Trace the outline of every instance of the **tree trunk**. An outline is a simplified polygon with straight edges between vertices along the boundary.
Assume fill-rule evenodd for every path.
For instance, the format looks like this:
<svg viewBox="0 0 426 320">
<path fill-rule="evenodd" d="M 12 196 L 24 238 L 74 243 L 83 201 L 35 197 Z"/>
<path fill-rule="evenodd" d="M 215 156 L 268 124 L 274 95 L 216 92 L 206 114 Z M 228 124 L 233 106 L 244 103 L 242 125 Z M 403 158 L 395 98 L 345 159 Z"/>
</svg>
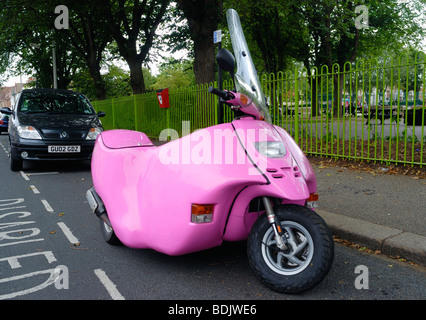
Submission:
<svg viewBox="0 0 426 320">
<path fill-rule="evenodd" d="M 215 70 L 216 66 L 215 59 L 215 47 L 213 43 L 213 33 L 217 28 L 222 12 L 222 1 L 218 0 L 177 0 L 178 5 L 183 12 L 188 22 L 190 36 L 194 43 L 194 52 L 195 56 L 194 67 L 195 78 L 197 84 L 202 84 L 212 82 L 215 80 Z"/>
<path fill-rule="evenodd" d="M 194 43 L 195 58 L 194 63 L 194 72 L 197 85 L 198 84 L 203 84 L 215 81 L 215 70 L 216 66 L 215 59 L 215 50 L 212 39 L 213 31 L 210 38 L 206 35 L 197 41 L 197 43 Z"/>
<path fill-rule="evenodd" d="M 96 52 L 91 51 L 86 58 L 86 62 L 89 70 L 89 73 L 94 83 L 96 94 L 97 99 L 100 100 L 105 100 L 106 98 L 106 91 L 105 84 L 102 78 L 100 70 L 100 63 L 96 58 Z"/>
<path fill-rule="evenodd" d="M 93 68 L 94 67 L 89 67 L 89 72 L 91 76 L 94 83 L 96 94 L 97 99 L 100 100 L 105 100 L 106 98 L 106 93 L 105 84 L 101 76 L 100 71 Z"/>
<path fill-rule="evenodd" d="M 142 64 L 145 60 L 149 51 L 152 46 L 156 31 L 163 18 L 170 1 L 169 0 L 147 1 L 141 1 L 135 0 L 133 1 L 120 1 L 116 2 L 106 1 L 103 12 L 109 24 L 109 29 L 117 44 L 120 54 L 127 61 L 130 71 L 130 80 L 133 94 L 138 94 L 145 93 L 146 91 L 142 70 Z M 142 46 L 138 43 L 144 41 Z"/>
<path fill-rule="evenodd" d="M 144 79 L 142 69 L 142 63 L 139 62 L 137 58 L 128 58 L 127 61 L 130 71 L 130 82 L 133 92 L 134 95 L 139 94 L 145 93 L 146 91 Z"/>
</svg>

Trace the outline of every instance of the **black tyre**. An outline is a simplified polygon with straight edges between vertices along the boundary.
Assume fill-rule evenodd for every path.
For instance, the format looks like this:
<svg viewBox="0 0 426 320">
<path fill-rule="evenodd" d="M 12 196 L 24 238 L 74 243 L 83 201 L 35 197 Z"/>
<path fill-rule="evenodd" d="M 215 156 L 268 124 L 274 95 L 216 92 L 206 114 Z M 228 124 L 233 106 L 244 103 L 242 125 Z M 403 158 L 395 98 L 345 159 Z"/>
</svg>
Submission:
<svg viewBox="0 0 426 320">
<path fill-rule="evenodd" d="M 334 256 L 334 244 L 330 230 L 321 217 L 311 210 L 305 207 L 296 205 L 283 205 L 275 209 L 275 214 L 279 217 L 288 246 L 286 250 L 280 250 L 276 245 L 274 232 L 265 215 L 261 216 L 252 227 L 248 240 L 247 247 L 249 262 L 254 272 L 265 285 L 275 291 L 283 293 L 299 293 L 312 288 L 324 279 L 331 267 Z"/>
<path fill-rule="evenodd" d="M 23 161 L 20 159 L 14 159 L 12 156 L 12 150 L 10 140 L 9 142 L 9 153 L 10 167 L 11 171 L 21 171 L 23 168 Z"/>
<path fill-rule="evenodd" d="M 121 242 L 116 235 L 113 229 L 106 223 L 102 220 L 100 218 L 100 228 L 105 241 L 109 244 L 112 245 L 121 245 Z"/>
<path fill-rule="evenodd" d="M 11 171 L 21 171 L 23 168 L 23 161 L 21 160 L 17 160 L 10 157 L 10 167 Z"/>
</svg>

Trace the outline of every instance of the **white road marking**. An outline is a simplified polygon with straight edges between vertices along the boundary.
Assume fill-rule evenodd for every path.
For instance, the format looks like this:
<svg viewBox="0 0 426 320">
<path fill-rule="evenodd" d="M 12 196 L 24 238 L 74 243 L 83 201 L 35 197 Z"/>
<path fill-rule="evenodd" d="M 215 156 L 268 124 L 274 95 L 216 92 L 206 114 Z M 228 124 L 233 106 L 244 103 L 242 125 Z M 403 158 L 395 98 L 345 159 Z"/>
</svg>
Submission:
<svg viewBox="0 0 426 320">
<path fill-rule="evenodd" d="M 108 292 L 114 301 L 115 300 L 125 300 L 125 299 L 120 293 L 117 289 L 115 284 L 109 279 L 105 272 L 101 269 L 94 270 L 94 271 L 97 276 Z"/>
<path fill-rule="evenodd" d="M 42 199 L 41 200 L 41 201 L 43 204 L 45 208 L 48 212 L 54 212 L 53 208 L 50 205 L 47 201 L 48 200 Z"/>
<path fill-rule="evenodd" d="M 19 260 L 20 258 L 24 258 L 29 257 L 40 255 L 44 255 L 49 263 L 51 263 L 57 261 L 55 257 L 54 256 L 52 251 L 46 251 L 44 252 L 38 252 L 27 254 L 14 256 L 12 257 L 1 258 L 0 261 L 7 261 L 12 269 L 21 268 L 22 266 Z"/>
<path fill-rule="evenodd" d="M 28 181 L 29 180 L 30 180 L 28 176 L 26 175 L 24 171 L 20 171 L 20 173 L 23 178 Z"/>
<path fill-rule="evenodd" d="M 30 185 L 30 189 L 35 193 L 33 194 L 40 194 L 39 190 L 33 185 Z"/>
<path fill-rule="evenodd" d="M 80 243 L 78 239 L 74 236 L 68 227 L 63 222 L 59 222 L 57 223 L 71 244 L 75 245 Z"/>
<path fill-rule="evenodd" d="M 25 175 L 29 176 L 33 176 L 48 175 L 59 174 L 59 172 L 37 172 L 33 173 L 28 173 Z"/>
<path fill-rule="evenodd" d="M 9 154 L 8 151 L 4 145 L 0 142 L 0 144 L 3 149 L 7 155 Z"/>
<path fill-rule="evenodd" d="M 19 244 L 34 242 L 40 241 L 44 241 L 44 238 L 38 238 L 40 239 L 35 239 L 20 241 L 8 243 L 2 244 L 0 244 L 0 247 L 9 246 Z"/>
<path fill-rule="evenodd" d="M 37 286 L 24 290 L 7 294 L 0 295 L 0 300 L 9 299 L 16 298 L 14 297 L 26 295 L 43 289 L 56 282 L 57 277 L 55 274 L 56 269 L 47 269 L 49 270 L 38 271 L 21 275 L 16 276 L 2 279 L 0 279 L 0 284 L 14 281 L 18 281 L 22 279 L 30 278 L 34 276 L 49 274 L 49 278 L 43 283 Z"/>
</svg>

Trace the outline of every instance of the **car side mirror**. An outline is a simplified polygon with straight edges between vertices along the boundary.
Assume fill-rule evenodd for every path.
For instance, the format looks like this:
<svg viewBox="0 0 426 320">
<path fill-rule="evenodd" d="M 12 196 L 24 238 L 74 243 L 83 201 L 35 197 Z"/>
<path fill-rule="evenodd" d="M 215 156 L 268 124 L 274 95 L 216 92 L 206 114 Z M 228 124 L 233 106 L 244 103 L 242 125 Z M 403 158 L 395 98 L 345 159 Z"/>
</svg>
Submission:
<svg viewBox="0 0 426 320">
<path fill-rule="evenodd" d="M 102 111 L 98 111 L 100 112 L 97 112 L 97 116 L 99 117 L 103 117 L 107 114 L 106 113 Z"/>
<path fill-rule="evenodd" d="M 1 108 L 0 111 L 1 113 L 5 114 L 9 114 L 9 115 L 13 114 L 13 112 L 10 108 L 4 107 L 5 108 Z"/>
<path fill-rule="evenodd" d="M 216 58 L 218 64 L 223 70 L 228 71 L 231 75 L 232 79 L 234 79 L 235 61 L 235 59 L 233 55 L 229 50 L 223 48 L 218 51 Z"/>
</svg>

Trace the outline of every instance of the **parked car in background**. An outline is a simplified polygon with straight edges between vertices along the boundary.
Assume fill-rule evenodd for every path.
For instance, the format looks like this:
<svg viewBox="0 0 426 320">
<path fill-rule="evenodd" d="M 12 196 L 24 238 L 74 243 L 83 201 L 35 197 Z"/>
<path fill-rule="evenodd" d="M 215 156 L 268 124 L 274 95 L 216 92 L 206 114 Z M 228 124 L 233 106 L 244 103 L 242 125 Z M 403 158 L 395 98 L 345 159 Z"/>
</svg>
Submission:
<svg viewBox="0 0 426 320">
<path fill-rule="evenodd" d="M 9 118 L 9 114 L 6 114 L 0 113 L 0 135 L 3 132 L 8 132 Z"/>
<path fill-rule="evenodd" d="M 96 113 L 89 100 L 83 95 L 69 90 L 51 89 L 30 89 L 22 91 L 19 95 L 14 109 L 2 108 L 1 112 L 10 115 L 9 138 L 9 147 L 10 167 L 12 171 L 22 170 L 23 161 L 44 160 L 79 160 L 90 159 L 96 138 L 103 128 L 99 117 L 103 117 L 106 113 L 102 112 Z"/>
</svg>

